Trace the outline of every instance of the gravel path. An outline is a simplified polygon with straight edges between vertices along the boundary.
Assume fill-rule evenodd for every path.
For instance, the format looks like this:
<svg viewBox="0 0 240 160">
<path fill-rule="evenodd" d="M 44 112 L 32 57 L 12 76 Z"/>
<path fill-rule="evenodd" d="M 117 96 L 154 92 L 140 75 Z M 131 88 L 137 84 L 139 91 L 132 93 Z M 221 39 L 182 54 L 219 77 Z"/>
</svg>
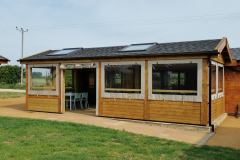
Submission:
<svg viewBox="0 0 240 160">
<path fill-rule="evenodd" d="M 229 147 L 233 148 L 240 149 L 240 118 L 236 118 L 232 116 L 228 116 L 220 125 L 216 130 L 215 132 L 217 132 L 204 144 L 208 145 L 215 146 L 220 146 Z"/>
<path fill-rule="evenodd" d="M 25 93 L 26 91 L 26 90 L 12 89 L 0 89 L 0 92 L 20 92 Z"/>
</svg>

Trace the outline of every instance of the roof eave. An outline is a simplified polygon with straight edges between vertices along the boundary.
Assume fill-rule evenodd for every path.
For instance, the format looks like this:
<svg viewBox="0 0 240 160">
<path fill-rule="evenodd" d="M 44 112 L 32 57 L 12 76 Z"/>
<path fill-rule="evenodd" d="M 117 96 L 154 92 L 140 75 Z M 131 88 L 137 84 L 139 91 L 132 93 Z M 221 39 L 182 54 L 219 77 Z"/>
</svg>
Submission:
<svg viewBox="0 0 240 160">
<path fill-rule="evenodd" d="M 220 54 L 218 53 L 220 52 L 212 51 L 209 51 L 205 52 L 194 52 L 176 53 L 161 53 L 149 54 L 129 55 L 125 55 L 107 56 L 89 57 L 82 57 L 76 58 L 78 57 L 71 57 L 57 58 L 43 59 L 31 59 L 25 60 L 23 59 L 17 60 L 21 62 L 40 61 L 53 61 L 70 60 L 78 60 L 95 59 L 109 59 L 113 58 L 113 59 L 117 58 L 121 58 L 138 57 L 154 57 L 158 57 L 165 56 L 163 57 L 170 56 L 186 56 L 190 55 L 199 56 L 207 55 L 211 54 L 212 56 Z"/>
<path fill-rule="evenodd" d="M 226 47 L 228 54 L 230 62 L 232 63 L 233 59 L 232 61 L 232 56 L 231 51 L 229 46 L 228 41 L 226 37 L 223 37 L 222 39 L 215 48 L 214 51 L 221 53 L 222 53 L 225 47 Z"/>
</svg>

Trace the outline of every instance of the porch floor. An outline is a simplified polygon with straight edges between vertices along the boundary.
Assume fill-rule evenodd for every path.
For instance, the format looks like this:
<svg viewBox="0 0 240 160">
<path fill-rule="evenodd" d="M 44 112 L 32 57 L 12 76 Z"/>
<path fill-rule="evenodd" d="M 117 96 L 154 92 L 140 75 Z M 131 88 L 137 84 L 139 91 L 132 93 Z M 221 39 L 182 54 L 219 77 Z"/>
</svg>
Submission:
<svg viewBox="0 0 240 160">
<path fill-rule="evenodd" d="M 120 130 L 123 130 L 137 134 L 143 134 L 141 135 L 152 136 L 172 140 L 180 141 L 193 144 L 197 144 L 209 134 L 205 133 L 202 133 L 189 131 L 181 130 L 170 128 L 166 128 L 155 126 L 125 121 L 120 121 L 114 118 L 97 117 L 95 113 L 95 108 L 84 109 L 84 110 L 79 109 L 75 110 L 67 111 L 63 114 L 51 113 L 40 112 L 28 111 L 25 110 L 25 98 L 16 98 L 12 99 L 1 99 L 0 108 L 0 116 L 18 117 L 38 119 L 65 121 L 79 123 L 92 125 Z"/>
</svg>

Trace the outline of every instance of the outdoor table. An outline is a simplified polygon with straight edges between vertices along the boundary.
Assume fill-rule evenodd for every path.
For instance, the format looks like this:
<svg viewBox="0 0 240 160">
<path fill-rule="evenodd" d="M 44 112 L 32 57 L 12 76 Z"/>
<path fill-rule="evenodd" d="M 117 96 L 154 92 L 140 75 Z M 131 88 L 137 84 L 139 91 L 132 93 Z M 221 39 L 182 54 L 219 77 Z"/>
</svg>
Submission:
<svg viewBox="0 0 240 160">
<path fill-rule="evenodd" d="M 65 93 L 65 97 L 69 96 L 70 98 L 70 109 L 71 111 L 72 101 L 72 97 L 76 96 L 75 95 L 75 93 Z"/>
</svg>

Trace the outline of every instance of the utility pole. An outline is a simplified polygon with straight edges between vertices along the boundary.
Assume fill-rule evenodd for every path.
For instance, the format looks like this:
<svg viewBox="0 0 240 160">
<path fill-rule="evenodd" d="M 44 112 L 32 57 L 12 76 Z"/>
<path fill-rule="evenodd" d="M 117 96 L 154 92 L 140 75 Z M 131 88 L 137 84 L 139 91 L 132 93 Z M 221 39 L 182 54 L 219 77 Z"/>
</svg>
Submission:
<svg viewBox="0 0 240 160">
<path fill-rule="evenodd" d="M 16 30 L 20 31 L 22 34 L 22 49 L 21 58 L 23 58 L 23 48 L 24 36 L 24 32 L 28 32 L 28 28 L 27 30 L 22 29 L 24 28 L 18 29 L 18 27 L 16 27 Z M 23 84 L 23 64 L 21 64 L 21 87 Z"/>
</svg>

